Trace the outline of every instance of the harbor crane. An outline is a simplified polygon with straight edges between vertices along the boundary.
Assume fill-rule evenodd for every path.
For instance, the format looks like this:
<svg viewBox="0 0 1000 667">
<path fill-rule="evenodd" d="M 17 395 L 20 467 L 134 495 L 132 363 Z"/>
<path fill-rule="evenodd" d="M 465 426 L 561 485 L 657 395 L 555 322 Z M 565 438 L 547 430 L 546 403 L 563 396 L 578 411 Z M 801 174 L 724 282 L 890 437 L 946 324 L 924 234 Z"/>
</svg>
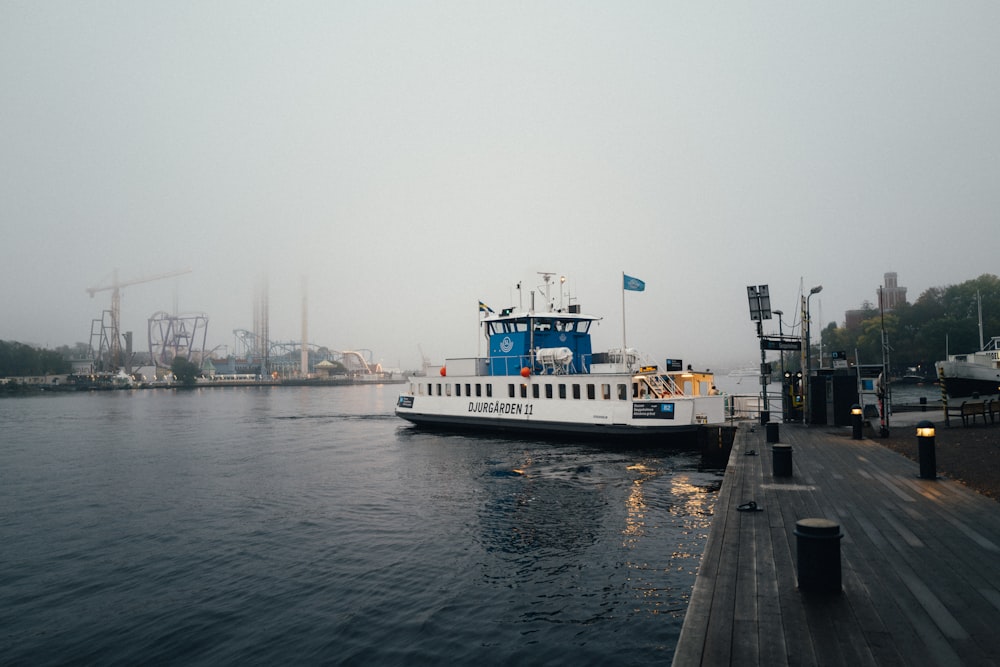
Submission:
<svg viewBox="0 0 1000 667">
<path fill-rule="evenodd" d="M 120 316 L 120 289 L 137 284 L 155 281 L 190 273 L 192 269 L 188 268 L 122 281 L 118 277 L 118 268 L 113 270 L 111 282 L 107 284 L 86 288 L 86 292 L 93 298 L 96 293 L 109 290 L 113 293 L 110 314 L 110 332 L 105 332 L 109 347 L 109 358 L 97 360 L 100 366 L 105 366 L 100 370 L 113 370 L 123 366 L 123 357 L 121 347 Z"/>
</svg>

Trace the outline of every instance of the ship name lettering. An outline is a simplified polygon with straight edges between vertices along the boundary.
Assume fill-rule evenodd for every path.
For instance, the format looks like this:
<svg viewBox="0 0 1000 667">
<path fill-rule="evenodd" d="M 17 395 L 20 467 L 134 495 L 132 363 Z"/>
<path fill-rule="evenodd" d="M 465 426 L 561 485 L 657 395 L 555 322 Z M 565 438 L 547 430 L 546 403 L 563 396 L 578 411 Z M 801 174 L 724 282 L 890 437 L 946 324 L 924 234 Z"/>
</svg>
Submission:
<svg viewBox="0 0 1000 667">
<path fill-rule="evenodd" d="M 530 416 L 532 412 L 532 406 L 519 403 L 509 402 L 494 401 L 492 402 L 469 402 L 468 407 L 468 412 L 473 413 L 515 415 L 526 415 Z"/>
</svg>

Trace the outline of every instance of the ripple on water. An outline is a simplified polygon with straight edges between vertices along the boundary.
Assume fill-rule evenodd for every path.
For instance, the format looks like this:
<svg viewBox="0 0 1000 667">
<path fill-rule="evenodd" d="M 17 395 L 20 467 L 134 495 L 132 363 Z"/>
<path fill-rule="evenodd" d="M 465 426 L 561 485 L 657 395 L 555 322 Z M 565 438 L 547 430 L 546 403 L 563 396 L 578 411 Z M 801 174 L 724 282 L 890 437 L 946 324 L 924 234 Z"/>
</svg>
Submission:
<svg viewBox="0 0 1000 667">
<path fill-rule="evenodd" d="M 415 664 L 426 663 L 552 664 L 565 662 L 651 664 L 669 661 L 706 535 L 720 476 L 700 470 L 691 455 L 665 451 L 627 451 L 592 445 L 434 434 L 410 428 L 391 415 L 395 391 L 372 387 L 124 392 L 0 402 L 0 523 L 10 555 L 0 573 L 0 651 L 10 663 L 114 662 Z"/>
</svg>

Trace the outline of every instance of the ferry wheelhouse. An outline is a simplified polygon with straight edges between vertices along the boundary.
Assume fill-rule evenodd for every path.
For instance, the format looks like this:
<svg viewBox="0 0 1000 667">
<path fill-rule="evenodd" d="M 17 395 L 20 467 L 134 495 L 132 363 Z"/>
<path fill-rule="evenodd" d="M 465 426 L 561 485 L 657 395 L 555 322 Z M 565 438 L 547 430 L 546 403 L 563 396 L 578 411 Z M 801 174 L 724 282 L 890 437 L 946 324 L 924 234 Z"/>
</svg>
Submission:
<svg viewBox="0 0 1000 667">
<path fill-rule="evenodd" d="M 712 373 L 684 369 L 680 361 L 668 360 L 663 369 L 641 358 L 636 351 L 625 347 L 597 353 L 592 350 L 591 329 L 602 318 L 582 313 L 578 304 L 562 307 L 549 298 L 550 274 L 544 274 L 544 305 L 541 310 L 508 308 L 480 319 L 488 347 L 488 356 L 446 359 L 445 365 L 423 377 L 410 378 L 407 389 L 397 398 L 396 415 L 418 425 L 498 431 L 523 431 L 602 436 L 610 435 L 654 437 L 695 431 L 702 426 L 723 424 L 725 417 L 725 398 L 715 392 Z"/>
</svg>

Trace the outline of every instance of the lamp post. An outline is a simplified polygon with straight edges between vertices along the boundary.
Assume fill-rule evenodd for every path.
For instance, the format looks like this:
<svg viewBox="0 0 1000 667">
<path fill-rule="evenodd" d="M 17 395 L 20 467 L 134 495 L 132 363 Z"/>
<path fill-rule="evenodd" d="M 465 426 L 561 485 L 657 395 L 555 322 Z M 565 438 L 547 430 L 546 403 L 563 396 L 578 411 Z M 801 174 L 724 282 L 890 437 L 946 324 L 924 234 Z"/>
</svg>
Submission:
<svg viewBox="0 0 1000 667">
<path fill-rule="evenodd" d="M 779 324 L 779 339 L 783 339 L 782 321 L 783 311 L 781 310 L 772 310 L 773 314 L 778 316 Z M 780 356 L 780 362 L 781 376 L 784 377 L 784 349 L 779 350 Z"/>
<path fill-rule="evenodd" d="M 780 362 L 780 374 L 782 390 L 782 421 L 786 420 L 787 412 L 787 392 L 785 376 L 784 355 L 783 348 L 779 350 Z M 783 315 L 783 310 L 772 310 L 773 314 L 778 316 L 779 328 L 779 339 L 783 345 L 782 317 Z"/>
<path fill-rule="evenodd" d="M 810 389 L 811 371 L 811 324 L 810 305 L 811 296 L 822 291 L 822 284 L 811 288 L 806 300 L 806 320 L 805 324 L 806 338 L 806 364 L 804 381 L 805 383 L 804 392 L 806 400 L 805 403 L 805 420 L 807 424 L 811 422 L 811 393 Z"/>
<path fill-rule="evenodd" d="M 770 421 L 770 417 L 767 387 L 769 372 L 766 362 L 766 350 L 763 333 L 762 320 L 771 318 L 772 312 L 770 306 L 769 289 L 768 285 L 751 286 L 747 286 L 747 290 L 751 320 L 756 321 L 757 335 L 760 342 L 761 354 L 760 380 L 763 397 L 763 407 L 760 413 L 761 424 L 765 425 Z"/>
</svg>

